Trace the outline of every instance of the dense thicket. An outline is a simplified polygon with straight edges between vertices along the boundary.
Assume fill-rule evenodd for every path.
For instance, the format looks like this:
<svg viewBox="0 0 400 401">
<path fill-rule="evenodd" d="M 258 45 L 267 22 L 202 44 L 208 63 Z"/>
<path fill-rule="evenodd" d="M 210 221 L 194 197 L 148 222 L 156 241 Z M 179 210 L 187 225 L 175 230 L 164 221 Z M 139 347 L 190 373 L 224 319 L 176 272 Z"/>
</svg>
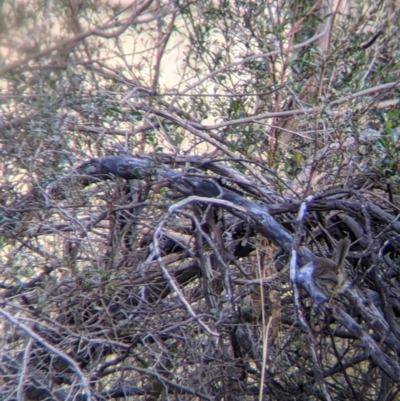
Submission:
<svg viewBox="0 0 400 401">
<path fill-rule="evenodd" d="M 399 184 L 399 6 L 397 1 L 277 1 L 107 1 L 75 0 L 47 2 L 0 1 L 0 144 L 1 148 L 0 217 L 0 398 L 7 400 L 198 400 L 397 400 L 400 375 Z M 347 237 L 352 243 L 344 265 L 349 287 L 328 297 L 314 291 L 313 276 L 298 275 L 299 269 L 319 256 L 333 258 L 338 241 Z"/>
</svg>

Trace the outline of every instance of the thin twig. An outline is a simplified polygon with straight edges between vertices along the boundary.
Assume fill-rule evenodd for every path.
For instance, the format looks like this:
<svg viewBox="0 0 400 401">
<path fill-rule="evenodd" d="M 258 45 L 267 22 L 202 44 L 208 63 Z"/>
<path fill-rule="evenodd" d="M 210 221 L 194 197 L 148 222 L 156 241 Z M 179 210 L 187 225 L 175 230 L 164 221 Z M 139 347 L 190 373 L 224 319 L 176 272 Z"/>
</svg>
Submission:
<svg viewBox="0 0 400 401">
<path fill-rule="evenodd" d="M 47 349 L 66 361 L 72 366 L 77 375 L 80 379 L 82 386 L 86 393 L 86 400 L 90 401 L 91 397 L 91 391 L 82 371 L 75 361 L 66 354 L 62 352 L 49 343 L 44 339 L 40 336 L 34 332 L 27 326 L 19 321 L 7 312 L 2 308 L 0 308 L 0 315 L 4 316 L 8 320 L 13 324 L 23 331 L 34 340 Z"/>
</svg>

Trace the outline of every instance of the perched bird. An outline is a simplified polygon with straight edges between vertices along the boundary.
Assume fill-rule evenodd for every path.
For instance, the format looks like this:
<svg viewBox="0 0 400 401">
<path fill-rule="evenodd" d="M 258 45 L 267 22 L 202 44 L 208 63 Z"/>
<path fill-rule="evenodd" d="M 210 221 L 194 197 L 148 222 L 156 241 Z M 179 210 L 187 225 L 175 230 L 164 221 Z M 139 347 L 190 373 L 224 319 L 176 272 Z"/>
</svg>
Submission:
<svg viewBox="0 0 400 401">
<path fill-rule="evenodd" d="M 336 251 L 333 260 L 326 258 L 317 258 L 313 261 L 308 263 L 300 268 L 298 273 L 297 280 L 310 294 L 318 303 L 325 301 L 333 297 L 334 293 L 339 293 L 344 291 L 348 285 L 348 281 L 343 267 L 344 261 L 348 253 L 351 243 L 349 239 L 345 238 L 338 243 Z"/>
</svg>

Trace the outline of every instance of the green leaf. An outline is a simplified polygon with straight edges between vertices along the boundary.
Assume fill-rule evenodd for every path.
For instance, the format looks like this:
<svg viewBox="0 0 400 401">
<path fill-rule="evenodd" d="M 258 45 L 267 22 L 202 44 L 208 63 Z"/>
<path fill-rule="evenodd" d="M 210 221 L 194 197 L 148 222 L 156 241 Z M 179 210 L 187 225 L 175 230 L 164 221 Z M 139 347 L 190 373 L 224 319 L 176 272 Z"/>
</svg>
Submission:
<svg viewBox="0 0 400 401">
<path fill-rule="evenodd" d="M 300 164 L 301 160 L 301 153 L 297 151 L 294 151 L 293 154 L 293 160 L 298 164 Z"/>
</svg>

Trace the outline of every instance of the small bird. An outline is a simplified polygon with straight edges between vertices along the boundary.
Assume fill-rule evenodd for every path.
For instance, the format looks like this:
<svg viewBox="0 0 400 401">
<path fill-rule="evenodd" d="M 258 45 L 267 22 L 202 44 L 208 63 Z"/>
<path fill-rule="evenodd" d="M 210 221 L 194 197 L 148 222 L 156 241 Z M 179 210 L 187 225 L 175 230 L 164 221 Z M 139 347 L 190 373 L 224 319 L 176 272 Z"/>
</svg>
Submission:
<svg viewBox="0 0 400 401">
<path fill-rule="evenodd" d="M 351 243 L 349 239 L 345 238 L 339 242 L 333 259 L 323 258 L 319 257 L 303 266 L 299 270 L 297 280 L 310 294 L 318 303 L 331 299 L 335 293 L 343 292 L 347 288 L 348 282 L 343 266 L 344 261 L 348 253 Z"/>
</svg>

